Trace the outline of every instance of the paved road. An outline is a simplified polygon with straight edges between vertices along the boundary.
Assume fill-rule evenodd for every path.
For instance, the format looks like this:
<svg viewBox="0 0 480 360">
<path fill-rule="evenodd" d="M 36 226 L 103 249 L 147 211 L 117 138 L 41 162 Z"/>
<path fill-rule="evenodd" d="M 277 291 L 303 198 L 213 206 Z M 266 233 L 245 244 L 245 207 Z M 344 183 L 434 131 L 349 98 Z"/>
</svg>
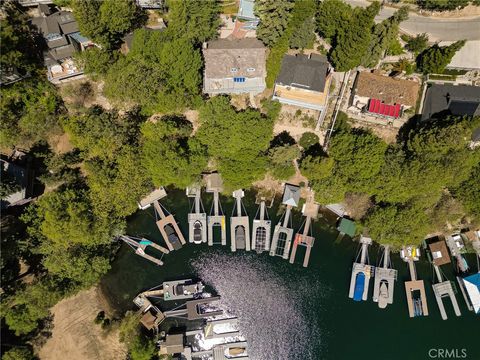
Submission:
<svg viewBox="0 0 480 360">
<path fill-rule="evenodd" d="M 480 40 L 480 17 L 465 19 L 441 19 L 421 16 L 414 13 L 410 13 L 409 19 L 401 23 L 400 28 L 405 32 L 412 35 L 416 34 L 425 33 L 429 34 L 430 41 L 453 41 L 465 39 L 468 40 Z M 375 19 L 378 23 L 392 15 L 396 10 L 385 6 Z M 360 6 L 364 7 L 368 6 L 369 2 L 365 0 L 344 0 L 352 6 Z"/>
</svg>

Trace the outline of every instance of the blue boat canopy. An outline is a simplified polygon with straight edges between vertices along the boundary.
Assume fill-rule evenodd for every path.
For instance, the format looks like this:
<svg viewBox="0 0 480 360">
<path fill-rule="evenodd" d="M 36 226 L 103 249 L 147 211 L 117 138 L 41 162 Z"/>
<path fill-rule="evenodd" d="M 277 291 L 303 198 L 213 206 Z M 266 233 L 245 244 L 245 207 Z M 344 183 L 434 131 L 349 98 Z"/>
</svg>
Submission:
<svg viewBox="0 0 480 360">
<path fill-rule="evenodd" d="M 363 272 L 359 272 L 356 277 L 356 280 L 354 294 L 353 300 L 356 301 L 362 301 L 363 294 L 364 290 L 365 282 L 365 275 Z"/>
</svg>

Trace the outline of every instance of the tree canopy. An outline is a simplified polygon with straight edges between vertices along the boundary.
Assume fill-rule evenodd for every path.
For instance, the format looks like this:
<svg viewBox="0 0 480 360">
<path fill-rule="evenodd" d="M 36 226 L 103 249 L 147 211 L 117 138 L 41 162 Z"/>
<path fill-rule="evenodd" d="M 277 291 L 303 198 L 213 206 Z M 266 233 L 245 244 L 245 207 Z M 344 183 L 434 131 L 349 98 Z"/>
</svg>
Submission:
<svg viewBox="0 0 480 360">
<path fill-rule="evenodd" d="M 286 28 L 287 28 L 290 16 L 290 12 L 294 5 L 293 0 L 257 0 L 255 3 L 255 13 L 260 20 L 256 33 L 258 38 L 268 47 L 272 47 L 279 40 Z"/>
<path fill-rule="evenodd" d="M 442 73 L 446 67 L 451 61 L 456 52 L 464 46 L 465 42 L 466 41 L 462 40 L 447 46 L 440 46 L 437 44 L 435 44 L 418 55 L 417 60 L 417 68 L 425 74 L 432 73 Z"/>
</svg>

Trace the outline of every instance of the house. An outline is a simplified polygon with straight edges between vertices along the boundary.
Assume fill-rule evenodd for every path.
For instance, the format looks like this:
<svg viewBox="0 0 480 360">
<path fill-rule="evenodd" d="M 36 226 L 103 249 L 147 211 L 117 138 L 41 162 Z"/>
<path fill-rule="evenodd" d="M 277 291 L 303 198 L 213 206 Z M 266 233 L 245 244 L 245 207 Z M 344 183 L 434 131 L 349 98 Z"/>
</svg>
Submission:
<svg viewBox="0 0 480 360">
<path fill-rule="evenodd" d="M 43 4 L 39 5 L 40 16 L 32 19 L 32 23 L 43 36 L 45 50 L 44 53 L 44 62 L 47 68 L 49 82 L 58 83 L 83 74 L 83 70 L 78 67 L 73 60 L 73 55 L 78 51 L 83 51 L 90 47 L 95 46 L 95 44 L 80 34 L 77 22 L 75 20 L 72 13 L 68 11 L 57 11 Z"/>
<path fill-rule="evenodd" d="M 443 117 L 446 115 L 469 116 L 480 116 L 480 87 L 465 85 L 441 84 L 432 84 L 427 88 L 422 111 L 422 121 L 438 117 Z"/>
<path fill-rule="evenodd" d="M 331 68 L 325 56 L 314 54 L 309 56 L 298 54 L 300 55 L 285 55 L 283 59 L 280 73 L 276 81 L 274 89 L 273 99 L 282 103 L 315 110 L 323 111 L 326 106 L 328 98 L 328 94 L 331 78 Z"/>
<path fill-rule="evenodd" d="M 11 182 L 16 185 L 16 191 L 1 199 L 1 210 L 6 209 L 13 206 L 22 205 L 30 201 L 29 197 L 32 195 L 33 189 L 33 177 L 30 168 L 30 162 L 28 157 L 23 151 L 15 150 L 10 156 L 2 155 L 0 159 L 0 166 L 2 182 Z"/>
<path fill-rule="evenodd" d="M 203 52 L 205 63 L 203 92 L 210 95 L 219 94 L 261 93 L 266 87 L 265 81 L 266 71 L 265 65 L 266 55 L 266 50 L 262 42 L 254 38 L 246 38 L 242 39 L 221 39 L 204 43 L 203 48 Z"/>
<path fill-rule="evenodd" d="M 240 0 L 239 5 L 239 9 L 237 15 L 237 19 L 242 22 L 242 29 L 247 30 L 256 29 L 259 23 L 259 19 L 254 13 L 255 0 Z"/>
<path fill-rule="evenodd" d="M 354 85 L 350 99 L 351 105 L 373 116 L 389 119 L 396 119 L 402 116 L 404 111 L 411 108 L 415 108 L 420 88 L 420 84 L 414 81 L 393 78 L 381 75 L 377 73 L 363 72 L 358 72 Z"/>
</svg>

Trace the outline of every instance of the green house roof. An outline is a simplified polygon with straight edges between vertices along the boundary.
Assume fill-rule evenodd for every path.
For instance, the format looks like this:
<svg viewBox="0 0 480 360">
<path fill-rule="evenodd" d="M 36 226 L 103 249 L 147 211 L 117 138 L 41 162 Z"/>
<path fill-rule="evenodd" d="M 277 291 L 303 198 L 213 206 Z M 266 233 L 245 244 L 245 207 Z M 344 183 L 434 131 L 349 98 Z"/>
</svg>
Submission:
<svg viewBox="0 0 480 360">
<path fill-rule="evenodd" d="M 355 233 L 356 226 L 354 221 L 344 218 L 342 218 L 337 228 L 340 232 L 350 236 L 351 237 L 352 237 L 356 234 Z"/>
</svg>

